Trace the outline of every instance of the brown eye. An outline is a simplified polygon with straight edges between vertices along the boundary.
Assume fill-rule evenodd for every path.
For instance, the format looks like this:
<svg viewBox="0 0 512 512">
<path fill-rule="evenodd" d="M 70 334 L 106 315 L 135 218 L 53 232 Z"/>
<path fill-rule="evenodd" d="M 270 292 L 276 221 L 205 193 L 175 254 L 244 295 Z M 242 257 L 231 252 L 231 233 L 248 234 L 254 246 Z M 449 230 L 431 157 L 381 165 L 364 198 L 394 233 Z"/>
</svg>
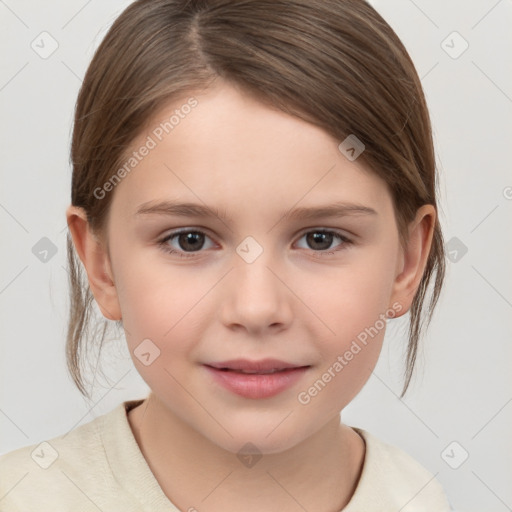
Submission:
<svg viewBox="0 0 512 512">
<path fill-rule="evenodd" d="M 194 254 L 186 254 L 197 252 L 204 248 L 205 240 L 209 237 L 201 231 L 195 230 L 184 230 L 171 233 L 159 242 L 159 246 L 166 252 L 172 254 L 177 254 L 182 257 L 194 257 Z M 169 242 L 176 239 L 173 246 Z"/>
<path fill-rule="evenodd" d="M 190 232 L 186 233 L 181 233 L 177 235 L 177 239 L 180 249 L 186 250 L 192 250 L 192 251 L 201 249 L 204 244 L 204 234 L 197 232 Z"/>
<path fill-rule="evenodd" d="M 311 230 L 311 231 L 304 233 L 301 238 L 305 238 L 307 247 L 304 248 L 310 249 L 316 252 L 329 251 L 334 249 L 337 250 L 341 250 L 334 247 L 337 247 L 343 247 L 352 243 L 348 238 L 334 231 L 324 230 Z M 337 239 L 343 242 L 332 248 L 333 243 Z"/>
<path fill-rule="evenodd" d="M 329 249 L 332 243 L 334 237 L 332 233 L 320 232 L 311 232 L 306 235 L 306 239 L 309 246 L 314 249 L 322 250 Z"/>
</svg>

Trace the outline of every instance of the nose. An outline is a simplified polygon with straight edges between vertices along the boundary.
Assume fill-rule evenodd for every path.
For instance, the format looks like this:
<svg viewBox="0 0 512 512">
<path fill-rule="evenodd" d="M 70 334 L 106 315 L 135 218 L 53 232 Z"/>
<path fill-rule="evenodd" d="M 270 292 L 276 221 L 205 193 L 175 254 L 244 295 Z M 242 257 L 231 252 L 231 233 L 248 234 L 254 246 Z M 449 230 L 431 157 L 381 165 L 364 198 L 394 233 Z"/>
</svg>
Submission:
<svg viewBox="0 0 512 512">
<path fill-rule="evenodd" d="M 277 265 L 276 260 L 271 258 L 270 251 L 263 251 L 261 255 L 252 262 L 248 262 L 238 255 L 234 255 L 233 261 L 234 267 L 226 278 L 220 308 L 221 322 L 230 329 L 246 330 L 250 334 L 256 334 L 261 335 L 267 332 L 275 332 L 285 329 L 290 325 L 293 315 L 291 301 L 293 296 L 281 267 Z"/>
</svg>

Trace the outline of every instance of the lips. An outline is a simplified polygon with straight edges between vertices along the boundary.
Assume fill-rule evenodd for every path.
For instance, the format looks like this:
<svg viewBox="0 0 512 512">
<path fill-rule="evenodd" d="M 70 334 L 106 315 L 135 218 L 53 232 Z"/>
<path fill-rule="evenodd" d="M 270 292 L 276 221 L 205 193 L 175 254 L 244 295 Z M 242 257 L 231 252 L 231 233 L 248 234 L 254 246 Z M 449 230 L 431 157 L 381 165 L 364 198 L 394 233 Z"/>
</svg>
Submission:
<svg viewBox="0 0 512 512">
<path fill-rule="evenodd" d="M 219 368 L 220 371 L 234 372 L 246 374 L 270 374 L 284 371 L 284 369 L 280 369 L 260 370 L 245 370 L 239 369 L 223 368 Z"/>
<path fill-rule="evenodd" d="M 310 365 L 298 365 L 275 359 L 267 359 L 256 361 L 241 359 L 205 364 L 204 366 L 215 383 L 219 384 L 229 391 L 245 398 L 259 399 L 272 397 L 295 385 L 307 371 Z"/>
<path fill-rule="evenodd" d="M 309 365 L 297 365 L 285 362 L 280 360 L 267 358 L 259 361 L 252 361 L 244 359 L 238 359 L 215 363 L 211 363 L 207 365 L 222 371 L 235 371 L 240 373 L 257 374 L 255 373 L 263 374 L 267 374 L 294 368 L 299 368 Z"/>
</svg>

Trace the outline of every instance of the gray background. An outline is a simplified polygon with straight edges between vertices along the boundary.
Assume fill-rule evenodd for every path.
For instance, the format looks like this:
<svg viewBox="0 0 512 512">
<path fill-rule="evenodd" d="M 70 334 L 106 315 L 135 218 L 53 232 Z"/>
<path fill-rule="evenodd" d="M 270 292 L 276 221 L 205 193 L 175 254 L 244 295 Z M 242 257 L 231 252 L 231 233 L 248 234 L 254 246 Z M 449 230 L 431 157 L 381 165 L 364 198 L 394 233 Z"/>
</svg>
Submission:
<svg viewBox="0 0 512 512">
<path fill-rule="evenodd" d="M 420 354 L 418 371 L 408 394 L 400 401 L 402 362 L 407 317 L 390 322 L 381 358 L 368 384 L 343 413 L 345 423 L 365 428 L 382 439 L 403 448 L 437 476 L 458 511 L 499 512 L 512 509 L 512 440 L 510 433 L 512 414 L 511 340 L 512 274 L 509 254 L 512 248 L 512 180 L 507 143 L 512 142 L 512 31 L 512 2 L 508 0 L 450 1 L 374 0 L 373 4 L 404 41 L 422 80 L 430 109 L 441 179 L 441 218 L 450 257 L 445 290 Z M 68 157 L 74 103 L 83 75 L 94 51 L 114 18 L 131 2 L 115 0 L 66 1 L 0 0 L 0 43 L 3 50 L 0 74 L 1 148 L 0 222 L 2 238 L 0 289 L 0 454 L 56 436 L 109 411 L 123 400 L 144 397 L 149 389 L 134 368 L 122 339 L 109 341 L 102 366 L 109 379 L 97 379 L 92 402 L 88 404 L 74 387 L 66 369 L 64 349 L 68 302 L 65 248 L 66 230 L 65 210 L 70 200 L 71 172 Z M 32 251 L 44 236 L 56 246 L 43 263 Z M 53 39 L 59 47 L 44 59 L 36 52 L 50 51 Z"/>
</svg>

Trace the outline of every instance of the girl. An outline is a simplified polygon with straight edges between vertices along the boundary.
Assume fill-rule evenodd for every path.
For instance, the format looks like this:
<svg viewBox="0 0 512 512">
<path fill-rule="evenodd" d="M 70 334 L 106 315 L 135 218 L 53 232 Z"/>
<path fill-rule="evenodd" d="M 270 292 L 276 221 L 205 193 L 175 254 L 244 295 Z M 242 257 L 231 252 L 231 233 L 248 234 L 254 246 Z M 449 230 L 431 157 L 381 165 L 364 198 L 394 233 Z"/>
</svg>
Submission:
<svg viewBox="0 0 512 512">
<path fill-rule="evenodd" d="M 419 78 L 398 36 L 368 3 L 359 0 L 140 0 L 130 5 L 113 24 L 90 64 L 77 101 L 71 152 L 73 167 L 71 204 L 67 210 L 71 308 L 67 345 L 68 366 L 79 389 L 85 395 L 80 356 L 84 348 L 93 296 L 104 317 L 123 327 L 135 367 L 152 391 L 146 399 L 123 402 L 113 411 L 50 441 L 16 450 L 0 458 L 0 511 L 33 511 L 285 511 L 346 512 L 451 510 L 445 494 L 434 477 L 404 452 L 377 439 L 369 432 L 340 423 L 340 413 L 365 385 L 378 359 L 388 319 L 411 313 L 404 394 L 411 379 L 424 316 L 430 319 L 444 279 L 443 239 L 437 214 L 435 161 L 429 117 Z M 426 290 L 434 278 L 433 292 L 425 313 Z M 82 284 L 81 263 L 89 281 Z"/>
</svg>

